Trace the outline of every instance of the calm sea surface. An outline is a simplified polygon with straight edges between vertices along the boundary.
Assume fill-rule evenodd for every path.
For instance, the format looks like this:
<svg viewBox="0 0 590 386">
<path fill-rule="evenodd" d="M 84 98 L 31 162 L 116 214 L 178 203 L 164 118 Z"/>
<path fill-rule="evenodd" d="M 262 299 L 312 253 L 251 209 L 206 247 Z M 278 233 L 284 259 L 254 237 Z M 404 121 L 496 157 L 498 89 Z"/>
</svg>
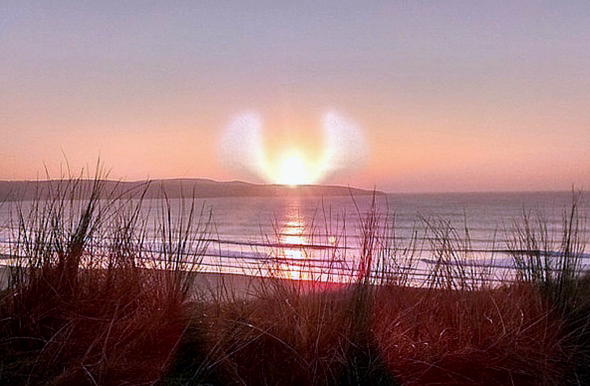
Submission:
<svg viewBox="0 0 590 386">
<path fill-rule="evenodd" d="M 232 273 L 266 274 L 270 269 L 290 278 L 305 278 L 337 272 L 341 275 L 354 274 L 362 254 L 363 224 L 371 213 L 372 197 L 360 196 L 354 198 L 347 197 L 210 198 L 197 201 L 198 212 L 203 209 L 202 225 L 194 235 L 203 240 L 200 252 L 204 252 L 199 268 L 208 271 Z M 376 226 L 378 237 L 372 263 L 383 259 L 390 264 L 405 267 L 417 277 L 428 274 L 436 260 L 444 255 L 445 246 L 442 239 L 449 239 L 457 253 L 451 257 L 445 255 L 448 264 L 464 263 L 474 267 L 486 266 L 493 268 L 492 276 L 499 278 L 510 276 L 512 260 L 506 251 L 514 234 L 513 230 L 515 222 L 520 222 L 524 212 L 542 216 L 555 240 L 554 249 L 558 251 L 564 213 L 572 203 L 572 193 L 463 193 L 459 194 L 393 194 L 376 197 Z M 10 214 L 14 204 L 6 203 L 0 207 L 1 224 L 0 245 L 6 250 L 11 243 Z M 149 224 L 154 223 L 162 203 L 160 200 L 146 200 L 142 206 L 144 216 L 150 218 Z M 171 200 L 174 222 L 182 214 L 182 200 Z M 585 221 L 588 211 L 588 201 L 583 196 L 580 202 L 581 219 Z M 590 239 L 588 231 L 584 230 L 584 240 Z M 150 248 L 157 248 L 156 236 Z M 585 254 L 582 260 L 590 262 Z"/>
</svg>

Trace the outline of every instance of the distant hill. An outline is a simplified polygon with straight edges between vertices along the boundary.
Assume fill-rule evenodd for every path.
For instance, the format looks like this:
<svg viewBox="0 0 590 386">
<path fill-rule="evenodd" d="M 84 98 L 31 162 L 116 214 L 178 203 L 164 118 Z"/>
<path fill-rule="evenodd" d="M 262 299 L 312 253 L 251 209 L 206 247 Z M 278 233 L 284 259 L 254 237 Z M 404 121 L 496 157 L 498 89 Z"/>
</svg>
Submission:
<svg viewBox="0 0 590 386">
<path fill-rule="evenodd" d="M 288 196 L 325 196 L 372 195 L 374 191 L 349 187 L 332 185 L 302 185 L 294 187 L 270 184 L 255 184 L 238 181 L 220 182 L 208 179 L 194 178 L 196 179 L 171 179 L 153 180 L 148 183 L 144 181 L 123 182 L 110 180 L 102 180 L 100 184 L 103 184 L 102 195 L 111 197 L 120 195 L 131 196 L 138 196 L 144 192 L 146 198 L 161 198 L 165 195 L 169 198 L 193 197 L 201 198 L 224 197 L 265 197 Z M 30 200 L 36 197 L 45 197 L 52 191 L 62 190 L 68 184 L 73 182 L 66 180 L 43 180 L 41 181 L 0 181 L 0 201 Z M 81 194 L 78 198 L 82 199 L 87 197 L 93 183 L 93 180 L 79 180 Z M 383 192 L 375 191 L 377 195 L 385 194 Z"/>
</svg>

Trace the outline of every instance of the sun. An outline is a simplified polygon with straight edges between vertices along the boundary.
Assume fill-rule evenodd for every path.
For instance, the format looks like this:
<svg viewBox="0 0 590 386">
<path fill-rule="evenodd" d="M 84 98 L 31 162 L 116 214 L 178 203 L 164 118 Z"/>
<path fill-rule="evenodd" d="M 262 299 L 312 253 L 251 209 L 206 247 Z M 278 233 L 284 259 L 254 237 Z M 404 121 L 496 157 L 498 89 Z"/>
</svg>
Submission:
<svg viewBox="0 0 590 386">
<path fill-rule="evenodd" d="M 312 174 L 309 169 L 309 165 L 301 154 L 295 151 L 292 151 L 284 154 L 279 161 L 275 179 L 278 184 L 293 186 L 305 184 L 309 184 L 313 182 Z"/>
<path fill-rule="evenodd" d="M 321 116 L 321 130 L 318 134 L 319 142 L 314 138 L 299 137 L 299 131 L 296 137 L 277 137 L 265 138 L 262 118 L 257 112 L 246 112 L 236 116 L 226 128 L 220 141 L 220 153 L 225 164 L 235 170 L 267 183 L 293 186 L 319 183 L 334 173 L 355 169 L 364 163 L 367 155 L 366 142 L 361 128 L 349 119 L 329 110 Z"/>
</svg>

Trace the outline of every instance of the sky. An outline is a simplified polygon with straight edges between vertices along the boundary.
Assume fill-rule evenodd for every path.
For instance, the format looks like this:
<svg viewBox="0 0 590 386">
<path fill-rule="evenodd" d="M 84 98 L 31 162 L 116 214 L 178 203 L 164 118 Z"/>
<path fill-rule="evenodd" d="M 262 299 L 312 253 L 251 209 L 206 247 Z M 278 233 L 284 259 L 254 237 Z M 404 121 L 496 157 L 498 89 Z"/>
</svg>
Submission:
<svg viewBox="0 0 590 386">
<path fill-rule="evenodd" d="M 272 164 L 282 149 L 299 148 L 308 159 L 318 159 L 326 147 L 321 120 L 333 110 L 356 126 L 363 136 L 365 157 L 340 155 L 340 160 L 350 160 L 336 173 L 327 173 L 316 182 L 371 187 L 394 192 L 461 191 L 566 190 L 573 185 L 590 188 L 590 2 L 584 1 L 250 1 L 58 1 L 36 2 L 4 0 L 0 2 L 0 180 L 33 179 L 44 175 L 45 168 L 56 178 L 65 163 L 75 170 L 95 163 L 98 156 L 116 179 L 176 178 L 204 177 L 219 180 L 268 181 L 252 171 L 228 166 L 219 145 L 232 122 L 247 111 L 259 115 L 263 140 Z"/>
</svg>

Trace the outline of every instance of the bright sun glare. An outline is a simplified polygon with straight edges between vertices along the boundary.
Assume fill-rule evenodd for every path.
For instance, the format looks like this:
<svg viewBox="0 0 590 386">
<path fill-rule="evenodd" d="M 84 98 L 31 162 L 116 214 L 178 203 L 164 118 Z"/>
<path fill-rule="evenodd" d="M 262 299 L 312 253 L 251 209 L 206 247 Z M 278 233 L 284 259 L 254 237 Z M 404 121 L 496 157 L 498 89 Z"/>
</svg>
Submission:
<svg viewBox="0 0 590 386">
<path fill-rule="evenodd" d="M 311 183 L 311 176 L 308 169 L 308 166 L 304 159 L 299 153 L 291 152 L 283 156 L 278 166 L 276 178 L 277 183 L 292 186 Z"/>
<path fill-rule="evenodd" d="M 364 161 L 366 150 L 366 145 L 362 131 L 356 124 L 340 114 L 328 111 L 321 117 L 319 134 L 322 146 L 311 152 L 299 143 L 286 142 L 280 143 L 274 142 L 266 143 L 264 134 L 262 117 L 254 112 L 245 112 L 235 117 L 227 127 L 220 141 L 221 151 L 225 164 L 241 172 L 247 171 L 269 183 L 293 186 L 307 184 L 314 184 L 324 179 L 333 172 L 339 170 L 349 170 L 359 167 Z"/>
</svg>

